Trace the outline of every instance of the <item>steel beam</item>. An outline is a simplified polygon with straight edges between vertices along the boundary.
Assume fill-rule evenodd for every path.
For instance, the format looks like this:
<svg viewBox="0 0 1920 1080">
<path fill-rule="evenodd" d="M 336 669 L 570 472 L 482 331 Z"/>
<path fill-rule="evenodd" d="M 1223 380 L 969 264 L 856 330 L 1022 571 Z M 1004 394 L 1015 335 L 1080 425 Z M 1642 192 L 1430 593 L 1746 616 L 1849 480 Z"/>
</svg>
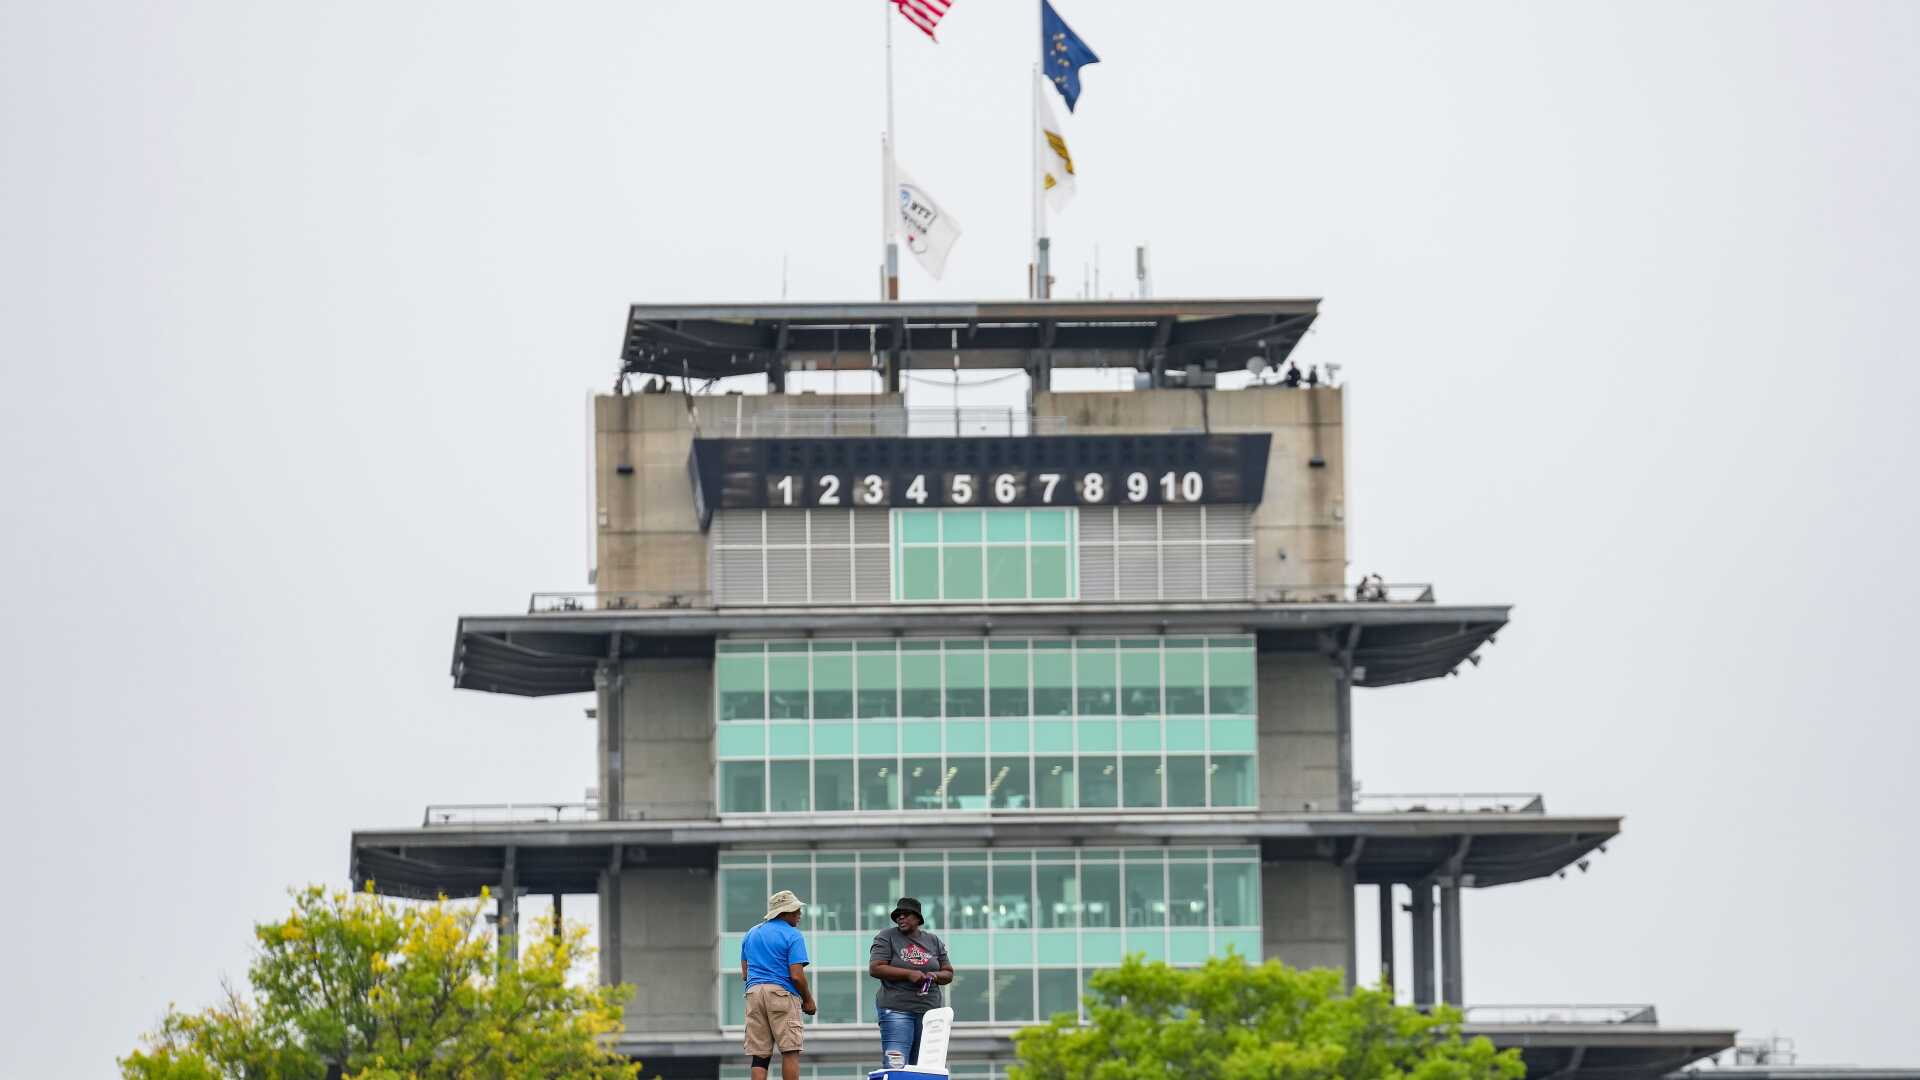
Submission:
<svg viewBox="0 0 1920 1080">
<path fill-rule="evenodd" d="M 1442 1000 L 1446 1005 L 1464 1006 L 1464 980 L 1461 933 L 1461 887 L 1458 876 L 1446 878 L 1441 887 L 1440 920 L 1440 946 L 1442 970 Z"/>
<path fill-rule="evenodd" d="M 1378 895 L 1380 952 L 1380 977 L 1388 992 L 1392 993 L 1395 987 L 1395 920 L 1393 883 L 1384 882 L 1376 886 Z"/>
<path fill-rule="evenodd" d="M 518 886 L 516 870 L 516 850 L 510 845 L 504 851 L 504 863 L 496 912 L 496 930 L 500 961 L 503 967 L 517 966 L 518 898 Z"/>
<path fill-rule="evenodd" d="M 1434 909 L 1433 885 L 1430 879 L 1409 884 L 1413 902 L 1408 906 L 1412 916 L 1411 942 L 1413 951 L 1413 1003 L 1418 1008 L 1430 1008 L 1435 1002 Z"/>
</svg>

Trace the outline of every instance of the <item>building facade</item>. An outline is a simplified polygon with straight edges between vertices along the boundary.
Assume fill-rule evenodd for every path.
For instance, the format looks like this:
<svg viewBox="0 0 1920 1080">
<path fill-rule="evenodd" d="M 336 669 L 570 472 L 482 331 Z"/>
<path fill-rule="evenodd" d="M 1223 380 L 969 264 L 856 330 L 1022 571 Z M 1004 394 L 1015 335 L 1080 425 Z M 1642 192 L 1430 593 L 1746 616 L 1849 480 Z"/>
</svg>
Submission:
<svg viewBox="0 0 1920 1080">
<path fill-rule="evenodd" d="M 523 893 L 597 898 L 603 978 L 636 985 L 621 1046 L 664 1076 L 714 1077 L 737 1064 L 742 1016 L 737 945 L 775 889 L 802 895 L 818 1002 L 806 1062 L 816 1075 L 852 1075 L 878 1055 L 866 948 L 899 895 L 917 895 L 955 963 L 956 1076 L 999 1076 L 1018 1027 L 1078 1009 L 1090 974 L 1133 953 L 1186 965 L 1227 953 L 1354 973 L 1358 921 L 1378 918 L 1387 976 L 1414 1002 L 1468 1005 L 1460 931 L 1467 893 L 1562 873 L 1618 832 L 1619 818 L 1548 814 L 1541 797 L 1357 797 L 1352 776 L 1356 691 L 1457 673 L 1508 623 L 1504 604 L 1441 604 L 1429 585 L 1357 590 L 1347 584 L 1344 391 L 1265 384 L 1220 390 L 1218 374 L 1282 362 L 1314 315 L 1313 300 L 632 309 L 622 375 L 700 382 L 764 373 L 769 394 L 620 392 L 595 401 L 597 584 L 588 594 L 536 594 L 527 612 L 459 620 L 454 683 L 484 693 L 584 695 L 600 727 L 594 801 L 577 806 L 430 809 L 420 827 L 355 833 L 352 875 L 394 895 L 497 893 L 509 929 Z M 1655 1076 L 1732 1044 L 1732 1031 L 1665 1028 L 1645 1007 L 1469 1010 L 1473 1028 L 1524 1052 L 1539 1075 Z M 917 368 L 1024 368 L 1035 387 L 1023 409 L 916 413 L 897 388 Z M 1137 369 L 1137 390 L 1054 391 L 1054 371 L 1096 365 Z M 795 371 L 855 371 L 878 390 L 857 396 L 783 393 Z"/>
</svg>

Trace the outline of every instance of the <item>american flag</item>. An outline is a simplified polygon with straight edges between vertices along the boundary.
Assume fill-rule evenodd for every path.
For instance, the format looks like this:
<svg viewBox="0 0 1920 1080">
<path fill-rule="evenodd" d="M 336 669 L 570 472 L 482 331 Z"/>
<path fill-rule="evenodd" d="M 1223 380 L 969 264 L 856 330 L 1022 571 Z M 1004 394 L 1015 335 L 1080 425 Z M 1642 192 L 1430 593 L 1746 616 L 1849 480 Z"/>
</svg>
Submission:
<svg viewBox="0 0 1920 1080">
<path fill-rule="evenodd" d="M 890 0 L 906 19 L 936 41 L 935 29 L 939 21 L 951 6 L 950 0 Z"/>
</svg>

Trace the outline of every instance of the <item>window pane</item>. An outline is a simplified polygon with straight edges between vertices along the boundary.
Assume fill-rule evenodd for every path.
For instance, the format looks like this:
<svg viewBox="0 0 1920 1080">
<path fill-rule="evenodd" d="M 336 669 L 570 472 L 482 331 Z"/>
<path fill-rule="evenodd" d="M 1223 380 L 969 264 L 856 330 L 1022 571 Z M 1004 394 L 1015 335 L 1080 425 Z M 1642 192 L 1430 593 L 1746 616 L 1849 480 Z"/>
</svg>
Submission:
<svg viewBox="0 0 1920 1080">
<path fill-rule="evenodd" d="M 1032 866 L 1025 861 L 1016 863 L 997 863 L 992 868 L 992 927 L 996 929 L 1026 929 L 1031 928 Z"/>
<path fill-rule="evenodd" d="M 1076 665 L 1078 714 L 1082 716 L 1095 715 L 1112 716 L 1116 711 L 1116 678 L 1114 653 L 1110 650 L 1076 650 Z"/>
<path fill-rule="evenodd" d="M 1034 1017 L 1033 1007 L 1034 975 L 1032 969 L 994 969 L 994 1021 L 999 1022 L 1031 1022 Z"/>
<path fill-rule="evenodd" d="M 765 810 L 765 765 L 759 761 L 738 763 L 722 763 L 720 767 L 721 806 L 722 812 L 761 812 Z"/>
<path fill-rule="evenodd" d="M 1124 649 L 1121 653 L 1122 712 L 1126 715 L 1141 716 L 1158 715 L 1161 711 L 1160 676 L 1160 657 L 1157 649 Z"/>
<path fill-rule="evenodd" d="M 858 715 L 863 718 L 889 718 L 897 716 L 896 655 L 890 650 L 879 654 L 861 653 L 857 659 L 858 687 Z"/>
<path fill-rule="evenodd" d="M 1111 808 L 1118 804 L 1118 783 L 1116 759 L 1110 756 L 1090 756 L 1079 759 L 1079 803 L 1080 807 Z"/>
<path fill-rule="evenodd" d="M 901 700 L 900 712 L 903 717 L 937 717 L 941 715 L 940 670 L 940 658 L 937 652 L 903 652 L 900 657 Z"/>
<path fill-rule="evenodd" d="M 1042 970 L 1037 973 L 1039 1006 L 1038 1019 L 1045 1021 L 1060 1013 L 1078 1015 L 1078 980 L 1076 970 L 1070 969 Z"/>
<path fill-rule="evenodd" d="M 974 510 L 950 510 L 941 512 L 943 542 L 950 545 L 956 543 L 978 543 L 982 538 L 982 512 Z"/>
<path fill-rule="evenodd" d="M 1168 807 L 1200 807 L 1206 805 L 1206 759 L 1199 755 L 1171 756 L 1166 758 L 1166 794 Z"/>
<path fill-rule="evenodd" d="M 1028 715 L 1028 653 L 1024 651 L 999 650 L 989 653 L 989 714 L 995 717 L 1024 717 Z"/>
<path fill-rule="evenodd" d="M 903 891 L 900 868 L 896 865 L 883 863 L 878 865 L 863 863 L 859 869 L 860 900 L 864 924 L 860 929 L 867 932 L 876 932 L 890 924 L 889 915 Z"/>
<path fill-rule="evenodd" d="M 861 984 L 866 981 L 862 972 L 823 972 L 810 969 L 809 979 L 815 994 L 818 1010 L 817 1021 L 821 1023 L 854 1023 L 859 1021 Z"/>
<path fill-rule="evenodd" d="M 805 655 L 771 656 L 768 661 L 769 715 L 776 719 L 806 719 L 808 715 L 808 661 Z"/>
<path fill-rule="evenodd" d="M 899 513 L 902 541 L 908 543 L 936 543 L 939 538 L 938 511 L 904 511 Z"/>
<path fill-rule="evenodd" d="M 1074 806 L 1074 758 L 1067 756 L 1041 756 L 1034 761 L 1035 805 L 1044 808 L 1067 808 Z"/>
<path fill-rule="evenodd" d="M 852 716 L 853 700 L 852 659 L 851 655 L 814 655 L 812 665 L 814 717 L 818 719 L 846 719 Z"/>
<path fill-rule="evenodd" d="M 1080 876 L 1083 897 L 1082 926 L 1088 928 L 1116 928 L 1120 926 L 1120 891 L 1119 868 L 1116 864 L 1082 864 Z"/>
<path fill-rule="evenodd" d="M 990 1019 L 989 1003 L 991 982 L 990 973 L 986 968 L 958 971 L 949 989 L 949 1003 L 954 1010 L 956 1022 L 983 1022 Z"/>
<path fill-rule="evenodd" d="M 814 762 L 815 807 L 819 812 L 850 811 L 855 808 L 853 762 L 849 759 L 824 759 Z"/>
<path fill-rule="evenodd" d="M 986 512 L 986 540 L 997 542 L 1024 542 L 1027 538 L 1026 510 L 994 510 Z"/>
<path fill-rule="evenodd" d="M 962 600 L 981 599 L 983 592 L 982 548 L 976 545 L 963 545 L 957 547 L 949 546 L 941 549 L 942 585 L 942 598 L 948 600 Z"/>
<path fill-rule="evenodd" d="M 734 867 L 721 870 L 722 917 L 725 930 L 729 932 L 744 932 L 763 920 L 770 891 L 766 869 Z M 732 957 L 732 961 L 737 962 L 738 957 Z"/>
<path fill-rule="evenodd" d="M 878 759 L 864 758 L 860 760 L 859 792 L 860 810 L 891 810 L 899 808 L 900 785 L 899 768 L 897 759 Z"/>
<path fill-rule="evenodd" d="M 1212 782 L 1212 804 L 1217 807 L 1229 806 L 1240 807 L 1255 805 L 1253 759 L 1245 755 L 1215 755 L 1211 758 Z"/>
<path fill-rule="evenodd" d="M 1171 862 L 1169 866 L 1169 912 L 1172 926 L 1203 927 L 1208 925 L 1207 866 L 1206 862 Z"/>
<path fill-rule="evenodd" d="M 764 658 L 758 654 L 741 655 L 723 655 L 716 658 L 716 684 L 718 691 L 720 720 L 765 719 L 764 670 Z"/>
<path fill-rule="evenodd" d="M 1242 862 L 1219 862 L 1214 865 L 1214 904 L 1215 926 L 1259 926 L 1259 894 L 1256 864 Z"/>
<path fill-rule="evenodd" d="M 1217 715 L 1252 715 L 1254 707 L 1254 654 L 1250 648 L 1214 648 L 1209 649 L 1210 713 Z"/>
<path fill-rule="evenodd" d="M 1032 539 L 1037 542 L 1042 541 L 1065 542 L 1069 536 L 1068 518 L 1069 510 L 1035 510 L 1030 512 L 1030 526 Z"/>
<path fill-rule="evenodd" d="M 949 809 L 964 810 L 983 810 L 987 808 L 985 788 L 985 760 L 978 757 L 949 757 L 947 761 L 947 805 Z"/>
<path fill-rule="evenodd" d="M 723 1023 L 737 1025 L 744 1023 L 745 1009 L 743 981 L 737 969 L 730 974 L 723 974 L 721 988 L 723 1003 Z"/>
<path fill-rule="evenodd" d="M 936 757 L 906 758 L 902 763 L 904 768 L 903 786 L 904 808 L 910 810 L 941 810 L 943 800 L 940 791 L 943 772 L 940 759 Z"/>
<path fill-rule="evenodd" d="M 1031 598 L 1036 599 L 1065 599 L 1071 596 L 1068 568 L 1068 549 L 1063 546 L 1042 545 L 1031 548 L 1029 559 L 1031 578 Z"/>
<path fill-rule="evenodd" d="M 1029 772 L 1030 760 L 1026 755 L 997 757 L 991 758 L 991 774 L 989 778 L 989 801 L 994 808 L 1011 809 L 1024 809 L 1030 806 L 1031 785 Z"/>
<path fill-rule="evenodd" d="M 919 865 L 908 863 L 905 873 L 904 895 L 915 897 L 921 901 L 923 910 L 923 923 L 928 929 L 937 930 L 944 928 L 948 915 L 945 902 L 944 870 L 939 864 Z"/>
<path fill-rule="evenodd" d="M 776 761 L 769 763 L 770 809 L 776 812 L 806 812 L 809 808 L 809 769 L 807 761 Z"/>
<path fill-rule="evenodd" d="M 1161 775 L 1161 758 L 1157 755 L 1128 755 L 1123 758 L 1123 801 L 1125 806 L 1131 808 L 1152 808 L 1162 806 Z"/>
<path fill-rule="evenodd" d="M 984 929 L 988 922 L 987 883 L 987 866 L 952 864 L 948 868 L 950 916 L 949 921 L 953 927 L 964 930 Z"/>
<path fill-rule="evenodd" d="M 1201 715 L 1205 713 L 1205 668 L 1204 653 L 1198 650 L 1168 650 L 1165 654 L 1166 712 L 1171 715 Z"/>
<path fill-rule="evenodd" d="M 940 553 L 937 547 L 903 547 L 900 553 L 900 594 L 903 600 L 937 600 L 940 596 Z"/>
<path fill-rule="evenodd" d="M 995 546 L 986 548 L 987 572 L 987 596 L 992 599 L 1016 600 L 1025 598 L 1028 594 L 1026 577 L 1027 573 L 1027 553 L 1024 547 L 1014 546 Z"/>
<path fill-rule="evenodd" d="M 856 929 L 854 871 L 851 866 L 818 867 L 815 871 L 814 896 L 802 897 L 809 903 L 809 909 L 806 918 L 811 925 L 824 932 L 835 932 Z"/>
<path fill-rule="evenodd" d="M 1032 658 L 1034 685 L 1033 711 L 1036 716 L 1071 716 L 1073 712 L 1073 654 L 1066 650 L 1036 650 Z"/>
<path fill-rule="evenodd" d="M 1036 912 L 1039 927 L 1045 929 L 1071 929 L 1077 927 L 1079 902 L 1076 870 L 1073 865 L 1039 864 L 1036 868 Z"/>
<path fill-rule="evenodd" d="M 1156 927 L 1166 925 L 1165 868 L 1160 862 L 1147 863 L 1129 863 L 1123 868 L 1127 900 L 1127 926 Z"/>
<path fill-rule="evenodd" d="M 950 717 L 981 717 L 985 711 L 985 682 L 984 653 L 976 651 L 946 653 L 945 661 L 946 684 L 945 689 L 946 715 Z"/>
</svg>

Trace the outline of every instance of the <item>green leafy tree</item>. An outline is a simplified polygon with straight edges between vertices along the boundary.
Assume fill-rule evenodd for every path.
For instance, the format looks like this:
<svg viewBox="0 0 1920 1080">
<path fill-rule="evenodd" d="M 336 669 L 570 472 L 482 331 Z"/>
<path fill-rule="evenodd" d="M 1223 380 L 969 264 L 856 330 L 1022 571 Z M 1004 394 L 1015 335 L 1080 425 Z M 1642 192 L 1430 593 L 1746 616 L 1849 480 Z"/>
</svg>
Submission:
<svg viewBox="0 0 1920 1080">
<path fill-rule="evenodd" d="M 1378 988 L 1345 992 L 1339 971 L 1292 969 L 1274 960 L 1256 966 L 1231 953 L 1199 968 L 1176 968 L 1131 957 L 1121 967 L 1096 973 L 1091 980 L 1090 1023 L 1083 1026 L 1066 1013 L 1015 1035 L 1018 1062 L 1011 1071 L 1012 1080 L 1519 1080 L 1525 1071 L 1517 1050 L 1497 1051 L 1485 1038 L 1461 1039 L 1459 1012 L 1441 1007 L 1430 1014 L 1394 1004 L 1391 994 Z"/>
<path fill-rule="evenodd" d="M 608 1038 L 620 1029 L 628 987 L 597 987 L 573 977 L 589 955 L 580 926 L 522 934 L 519 963 L 503 966 L 480 914 L 486 902 L 415 904 L 384 900 L 369 889 L 356 895 L 313 887 L 295 892 L 293 910 L 285 920 L 255 926 L 257 953 L 250 969 L 251 996 L 227 987 L 223 1002 L 196 1013 L 169 1012 L 144 1045 L 119 1063 L 127 1080 L 440 1080 L 511 1080 L 560 1077 L 599 1080 L 634 1077 L 639 1067 L 613 1051 Z"/>
</svg>

